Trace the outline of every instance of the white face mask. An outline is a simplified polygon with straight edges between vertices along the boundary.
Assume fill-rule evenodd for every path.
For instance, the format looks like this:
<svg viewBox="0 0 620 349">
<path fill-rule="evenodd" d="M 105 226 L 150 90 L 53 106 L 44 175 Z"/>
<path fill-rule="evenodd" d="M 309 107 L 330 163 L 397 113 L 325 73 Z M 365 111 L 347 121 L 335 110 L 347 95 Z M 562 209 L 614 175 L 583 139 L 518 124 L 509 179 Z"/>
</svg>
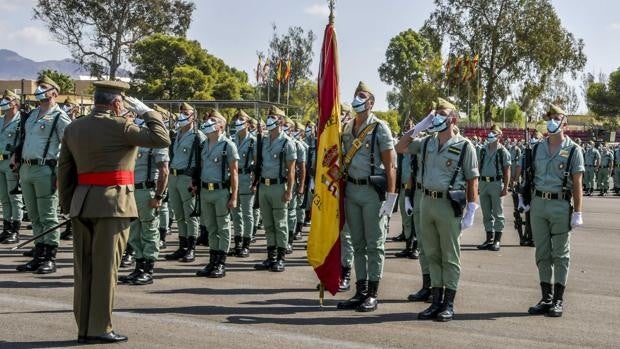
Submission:
<svg viewBox="0 0 620 349">
<path fill-rule="evenodd" d="M 312 133 L 312 129 L 311 127 L 307 127 L 305 130 L 306 135 L 307 134 L 311 134 Z"/>
<path fill-rule="evenodd" d="M 441 132 L 447 129 L 448 125 L 447 122 L 448 117 L 437 113 L 433 116 L 432 123 L 432 125 L 430 129 L 429 127 L 429 132 Z"/>
<path fill-rule="evenodd" d="M 10 101 L 6 99 L 2 99 L 0 102 L 0 111 L 5 111 L 9 109 L 10 109 Z"/>
<path fill-rule="evenodd" d="M 295 139 L 300 139 L 301 133 L 301 131 L 295 131 L 297 132 L 293 132 L 292 135 Z"/>
<path fill-rule="evenodd" d="M 180 113 L 178 117 L 177 125 L 177 129 L 179 129 L 186 126 L 190 124 L 190 116 L 186 114 L 182 113 Z"/>
<path fill-rule="evenodd" d="M 42 86 L 38 85 L 34 93 L 35 98 L 39 101 L 42 101 L 48 99 L 48 97 L 46 97 L 46 93 L 51 90 L 54 88 L 52 88 L 45 90 Z"/>
<path fill-rule="evenodd" d="M 235 121 L 234 128 L 236 132 L 239 132 L 246 128 L 246 122 L 244 121 Z"/>
<path fill-rule="evenodd" d="M 202 125 L 201 129 L 205 134 L 209 134 L 214 132 L 217 131 L 217 127 L 216 129 L 217 124 L 213 120 L 209 119 Z"/>
<path fill-rule="evenodd" d="M 487 143 L 491 144 L 497 141 L 497 137 L 494 132 L 490 132 L 487 137 Z"/>
<path fill-rule="evenodd" d="M 138 126 L 140 127 L 145 126 L 145 120 L 141 118 L 137 117 L 134 119 L 134 123 Z"/>
<path fill-rule="evenodd" d="M 364 112 L 367 108 L 366 107 L 366 103 L 368 100 L 368 98 L 363 98 L 359 96 L 355 96 L 354 99 L 351 104 L 352 107 L 355 112 L 358 113 Z"/>
<path fill-rule="evenodd" d="M 562 116 L 562 118 L 560 120 L 550 119 L 547 121 L 547 130 L 549 133 L 550 134 L 558 134 L 561 130 L 561 125 L 564 118 L 564 116 Z"/>
<path fill-rule="evenodd" d="M 267 130 L 269 131 L 273 130 L 277 127 L 278 119 L 270 116 L 270 117 L 267 118 L 266 126 L 265 124 Z"/>
</svg>

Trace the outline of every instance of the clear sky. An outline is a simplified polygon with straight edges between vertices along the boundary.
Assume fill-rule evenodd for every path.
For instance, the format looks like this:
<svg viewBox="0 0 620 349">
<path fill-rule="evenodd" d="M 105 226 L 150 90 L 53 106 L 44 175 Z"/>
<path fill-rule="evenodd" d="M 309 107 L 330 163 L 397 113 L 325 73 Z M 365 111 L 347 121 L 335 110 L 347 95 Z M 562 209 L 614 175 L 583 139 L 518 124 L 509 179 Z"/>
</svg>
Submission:
<svg viewBox="0 0 620 349">
<path fill-rule="evenodd" d="M 272 32 L 271 26 L 274 22 L 282 33 L 290 26 L 301 26 L 305 29 L 314 31 L 316 35 L 313 75 L 317 72 L 318 56 L 328 12 L 326 0 L 196 0 L 196 10 L 187 37 L 197 40 L 211 53 L 223 59 L 228 64 L 247 71 L 252 80 L 257 61 L 256 50 L 266 51 Z M 384 59 L 385 51 L 391 37 L 408 28 L 418 29 L 434 7 L 432 0 L 339 0 L 336 4 L 336 23 L 339 45 L 342 101 L 349 101 L 359 80 L 365 80 L 376 92 L 378 110 L 387 109 L 386 93 L 391 88 L 380 81 L 377 70 Z M 620 0 L 552 0 L 565 27 L 577 37 L 585 40 L 585 49 L 588 59 L 587 72 L 608 74 L 620 66 Z M 39 22 L 32 19 L 32 9 L 36 0 L 0 0 L 0 12 L 2 16 L 0 23 L 0 48 L 11 49 L 26 57 L 37 61 L 70 57 L 69 50 L 53 41 L 45 27 Z"/>
</svg>

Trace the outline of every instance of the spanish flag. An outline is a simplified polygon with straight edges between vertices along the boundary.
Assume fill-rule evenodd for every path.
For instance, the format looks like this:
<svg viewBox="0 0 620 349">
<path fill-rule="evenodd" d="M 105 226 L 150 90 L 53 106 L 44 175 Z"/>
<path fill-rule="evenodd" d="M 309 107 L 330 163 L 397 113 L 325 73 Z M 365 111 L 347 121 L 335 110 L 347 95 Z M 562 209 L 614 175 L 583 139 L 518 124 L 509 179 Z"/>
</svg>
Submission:
<svg viewBox="0 0 620 349">
<path fill-rule="evenodd" d="M 283 60 L 279 59 L 277 64 L 276 73 L 276 82 L 279 84 L 282 80 L 282 61 Z"/>
<path fill-rule="evenodd" d="M 322 285 L 333 295 L 337 294 L 341 268 L 340 232 L 344 222 L 344 203 L 343 183 L 340 175 L 342 162 L 340 143 L 341 126 L 340 121 L 339 79 L 338 68 L 338 58 L 336 36 L 332 16 L 325 30 L 319 69 L 318 86 L 318 107 L 319 111 L 317 156 L 314 193 L 312 203 L 312 222 L 309 236 L 307 253 L 309 262 L 314 269 Z"/>
<path fill-rule="evenodd" d="M 284 81 L 287 82 L 289 81 L 291 74 L 291 66 L 292 62 L 291 61 L 290 54 L 289 54 L 284 74 Z"/>
</svg>

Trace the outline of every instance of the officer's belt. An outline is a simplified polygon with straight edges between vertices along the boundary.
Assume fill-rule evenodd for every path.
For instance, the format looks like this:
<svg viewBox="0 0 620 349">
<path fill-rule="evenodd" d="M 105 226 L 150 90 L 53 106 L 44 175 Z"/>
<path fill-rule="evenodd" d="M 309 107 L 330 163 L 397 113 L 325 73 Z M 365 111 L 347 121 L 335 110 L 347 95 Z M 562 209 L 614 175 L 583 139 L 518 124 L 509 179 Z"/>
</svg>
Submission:
<svg viewBox="0 0 620 349">
<path fill-rule="evenodd" d="M 491 182 L 503 180 L 501 179 L 504 177 L 500 176 L 495 177 L 493 176 L 480 176 L 479 179 L 484 182 Z"/>
<path fill-rule="evenodd" d="M 535 190 L 534 195 L 537 197 L 547 200 L 557 200 L 562 199 L 560 200 L 565 200 L 569 199 L 571 195 L 570 192 L 562 193 L 557 193 L 545 192 L 537 190 Z"/>
<path fill-rule="evenodd" d="M 9 160 L 11 156 L 11 154 L 0 154 L 0 161 L 5 160 Z"/>
<path fill-rule="evenodd" d="M 148 181 L 146 182 L 138 183 L 134 184 L 134 188 L 137 189 L 152 189 L 156 187 L 156 186 L 154 181 Z"/>
<path fill-rule="evenodd" d="M 84 185 L 107 186 L 134 184 L 134 171 L 119 170 L 115 170 L 116 171 L 96 172 L 84 173 L 78 174 L 78 185 Z"/>
<path fill-rule="evenodd" d="M 58 160 L 54 159 L 45 159 L 47 160 L 41 159 L 22 159 L 21 162 L 23 164 L 30 165 L 49 166 L 56 166 Z"/>
<path fill-rule="evenodd" d="M 191 170 L 183 169 L 177 169 L 171 168 L 170 170 L 170 174 L 175 176 L 186 175 L 190 176 L 191 174 Z"/>
<path fill-rule="evenodd" d="M 347 177 L 347 182 L 349 182 L 358 185 L 369 185 L 370 183 L 368 179 L 366 178 L 358 179 L 348 176 Z"/>
<path fill-rule="evenodd" d="M 202 182 L 201 184 L 202 188 L 207 189 L 205 190 L 212 191 L 221 189 L 225 189 L 229 188 L 229 184 L 227 183 L 220 183 L 206 182 Z"/>
<path fill-rule="evenodd" d="M 262 178 L 261 176 L 260 182 L 268 186 L 272 185 L 281 184 L 285 183 L 287 180 L 286 178 Z"/>
<path fill-rule="evenodd" d="M 447 195 L 446 192 L 440 191 L 436 191 L 425 189 L 424 190 L 424 194 L 434 199 L 441 199 L 448 196 Z"/>
</svg>

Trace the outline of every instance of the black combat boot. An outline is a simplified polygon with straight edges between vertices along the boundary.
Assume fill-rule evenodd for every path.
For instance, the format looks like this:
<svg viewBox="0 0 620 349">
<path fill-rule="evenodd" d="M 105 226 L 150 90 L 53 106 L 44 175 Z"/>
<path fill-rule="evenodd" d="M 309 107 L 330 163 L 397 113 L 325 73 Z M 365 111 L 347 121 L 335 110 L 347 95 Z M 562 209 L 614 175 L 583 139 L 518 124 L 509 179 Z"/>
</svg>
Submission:
<svg viewBox="0 0 620 349">
<path fill-rule="evenodd" d="M 542 296 L 541 300 L 534 306 L 533 306 L 528 309 L 528 313 L 534 315 L 542 315 L 547 314 L 549 310 L 553 304 L 553 295 L 552 286 L 550 283 L 542 282 L 540 284 Z"/>
<path fill-rule="evenodd" d="M 341 271 L 341 275 L 339 283 L 339 292 L 344 292 L 349 290 L 350 288 L 351 268 L 342 266 Z"/>
<path fill-rule="evenodd" d="M 236 256 L 240 253 L 241 249 L 241 236 L 234 236 L 234 248 L 229 251 L 227 255 L 230 256 Z"/>
<path fill-rule="evenodd" d="M 55 261 L 57 252 L 57 246 L 49 245 L 45 245 L 44 252 L 44 259 L 35 272 L 37 274 L 48 274 L 56 272 L 56 265 Z"/>
<path fill-rule="evenodd" d="M 423 274 L 423 284 L 421 289 L 415 293 L 411 294 L 408 296 L 408 300 L 412 302 L 426 302 L 429 298 L 431 295 L 431 281 L 430 274 Z"/>
<path fill-rule="evenodd" d="M 412 247 L 412 252 L 411 256 L 408 257 L 411 259 L 419 259 L 420 255 L 420 253 L 418 247 L 418 240 L 416 239 L 414 239 Z"/>
<path fill-rule="evenodd" d="M 154 266 L 155 260 L 144 259 L 142 263 L 142 267 L 139 274 L 133 279 L 132 284 L 135 285 L 147 285 L 153 283 L 153 277 L 152 277 Z"/>
<path fill-rule="evenodd" d="M 135 267 L 133 271 L 130 274 L 122 276 L 119 277 L 118 282 L 122 284 L 131 284 L 135 280 L 137 276 L 141 274 L 143 271 L 145 260 L 143 259 L 136 259 Z"/>
<path fill-rule="evenodd" d="M 379 281 L 369 281 L 368 285 L 368 292 L 366 297 L 363 303 L 359 305 L 356 309 L 356 311 L 363 312 L 371 312 L 376 310 L 378 302 L 377 300 Z"/>
<path fill-rule="evenodd" d="M 225 266 L 227 255 L 225 251 L 216 251 L 219 257 L 217 260 L 217 263 L 211 272 L 207 277 L 212 278 L 221 278 L 226 276 L 226 268 Z"/>
<path fill-rule="evenodd" d="M 565 286 L 559 283 L 554 283 L 554 290 L 552 306 L 550 308 L 547 314 L 550 317 L 561 317 L 563 312 L 563 297 Z"/>
<path fill-rule="evenodd" d="M 200 225 L 199 228 L 199 236 L 196 242 L 198 245 L 202 245 L 208 247 L 209 245 L 208 232 L 205 225 Z"/>
<path fill-rule="evenodd" d="M 489 247 L 489 250 L 494 251 L 499 251 L 500 249 L 500 245 L 502 234 L 502 232 L 495 232 L 495 235 L 494 240 L 492 246 Z"/>
<path fill-rule="evenodd" d="M 5 220 L 4 222 L 3 220 L 3 228 L 1 233 L 0 234 L 0 243 L 6 243 L 4 242 L 9 236 L 11 228 L 11 224 L 10 222 Z"/>
<path fill-rule="evenodd" d="M 263 261 L 254 265 L 254 269 L 259 270 L 270 270 L 272 266 L 272 265 L 276 263 L 276 246 L 268 246 L 267 249 L 267 258 Z"/>
<path fill-rule="evenodd" d="M 45 257 L 45 245 L 41 243 L 36 243 L 33 254 L 33 259 L 27 263 L 22 265 L 17 266 L 16 270 L 20 272 L 32 272 L 36 271 L 43 262 Z"/>
<path fill-rule="evenodd" d="M 301 240 L 302 238 L 302 231 L 303 223 L 299 222 L 297 222 L 295 230 L 294 239 L 295 240 Z"/>
<path fill-rule="evenodd" d="M 401 241 L 405 241 L 406 239 L 404 232 L 405 231 L 401 232 L 398 236 L 392 238 L 392 241 L 397 241 L 395 242 Z"/>
<path fill-rule="evenodd" d="M 432 293 L 433 301 L 431 305 L 425 310 L 418 314 L 418 320 L 428 320 L 437 318 L 437 316 L 442 310 L 443 300 L 443 296 L 444 292 L 443 287 L 432 287 Z"/>
<path fill-rule="evenodd" d="M 258 227 L 257 229 L 257 224 L 254 224 L 252 233 L 251 238 L 251 242 L 254 243 L 256 242 L 256 238 Z"/>
<path fill-rule="evenodd" d="M 454 299 L 456 294 L 456 290 L 451 290 L 453 289 L 446 288 L 444 294 L 444 299 L 441 311 L 437 315 L 437 321 L 446 322 L 452 320 L 454 313 Z"/>
<path fill-rule="evenodd" d="M 66 241 L 70 241 L 73 239 L 72 226 L 71 221 L 69 221 L 65 226 L 65 230 L 61 233 L 60 238 L 62 240 Z"/>
<path fill-rule="evenodd" d="M 166 228 L 159 228 L 160 237 L 160 241 L 159 246 L 160 250 L 166 249 L 167 245 L 166 244 L 166 237 L 168 232 Z"/>
<path fill-rule="evenodd" d="M 23 256 L 26 257 L 34 257 L 35 251 L 35 247 L 32 248 L 22 253 Z"/>
<path fill-rule="evenodd" d="M 365 300 L 368 294 L 369 288 L 369 284 L 367 280 L 358 280 L 356 283 L 356 292 L 354 296 L 346 301 L 340 302 L 337 305 L 337 309 L 350 310 L 355 309 L 361 305 Z"/>
<path fill-rule="evenodd" d="M 482 250 L 488 250 L 493 244 L 493 236 L 494 236 L 493 232 L 486 232 L 486 240 L 481 244 L 477 246 L 477 249 Z"/>
<path fill-rule="evenodd" d="M 287 245 L 285 249 L 285 254 L 289 254 L 293 253 L 293 245 L 294 235 L 293 231 L 289 231 L 288 236 L 288 241 Z"/>
<path fill-rule="evenodd" d="M 187 247 L 185 255 L 180 258 L 179 261 L 185 263 L 189 263 L 195 261 L 195 257 L 196 237 L 188 237 L 187 240 Z"/>
<path fill-rule="evenodd" d="M 405 247 L 402 251 L 395 253 L 395 257 L 400 258 L 410 258 L 413 252 L 413 236 L 410 236 L 412 237 L 406 239 L 406 243 Z"/>
<path fill-rule="evenodd" d="M 209 259 L 209 263 L 202 269 L 196 272 L 196 276 L 208 277 L 219 261 L 219 254 L 214 250 L 210 250 Z"/>
<path fill-rule="evenodd" d="M 11 244 L 18 243 L 20 242 L 20 238 L 19 231 L 21 223 L 20 221 L 12 221 L 14 222 L 10 222 L 10 232 L 8 238 L 2 243 L 7 244 Z"/>
<path fill-rule="evenodd" d="M 236 256 L 238 257 L 245 258 L 249 257 L 250 253 L 250 249 L 251 238 L 247 237 L 243 237 L 242 240 L 242 247 L 240 253 Z"/>
<path fill-rule="evenodd" d="M 165 255 L 165 259 L 168 260 L 178 260 L 183 257 L 186 253 L 187 247 L 187 241 L 188 241 L 186 237 L 179 237 L 179 248 L 175 251 L 172 253 Z"/>
<path fill-rule="evenodd" d="M 121 261 L 120 266 L 124 268 L 133 266 L 135 262 L 134 253 L 132 246 L 128 243 L 127 246 L 123 254 Z"/>
<path fill-rule="evenodd" d="M 285 264 L 284 264 L 286 252 L 286 248 L 282 248 L 278 247 L 277 250 L 277 258 L 276 262 L 272 264 L 271 269 L 272 272 L 281 272 L 285 271 Z"/>
</svg>

